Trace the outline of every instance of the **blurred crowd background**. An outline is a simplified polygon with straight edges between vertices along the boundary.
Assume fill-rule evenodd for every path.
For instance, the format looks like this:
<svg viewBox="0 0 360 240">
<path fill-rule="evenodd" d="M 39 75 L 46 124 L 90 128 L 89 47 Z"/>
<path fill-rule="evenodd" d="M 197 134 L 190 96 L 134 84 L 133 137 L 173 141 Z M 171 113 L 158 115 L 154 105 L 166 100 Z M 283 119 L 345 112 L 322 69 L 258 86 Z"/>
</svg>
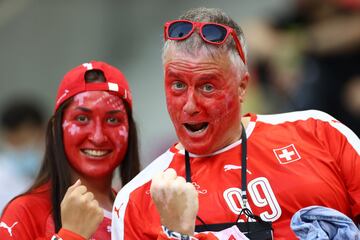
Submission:
<svg viewBox="0 0 360 240">
<path fill-rule="evenodd" d="M 247 38 L 251 82 L 243 112 L 268 113 L 313 109 L 325 111 L 348 126 L 359 136 L 360 130 L 360 0 L 180 0 L 127 1 L 111 0 L 98 1 L 94 0 L 0 0 L 0 141 L 0 210 L 15 195 L 25 190 L 38 170 L 44 149 L 44 128 L 52 112 L 58 84 L 65 73 L 73 67 L 93 59 L 105 61 L 120 68 L 129 80 L 133 93 L 135 119 L 138 125 L 142 166 L 144 167 L 176 140 L 175 134 L 167 113 L 163 88 L 163 71 L 161 61 L 161 49 L 163 41 L 163 25 L 165 21 L 175 19 L 187 9 L 199 6 L 221 8 L 240 24 Z"/>
</svg>

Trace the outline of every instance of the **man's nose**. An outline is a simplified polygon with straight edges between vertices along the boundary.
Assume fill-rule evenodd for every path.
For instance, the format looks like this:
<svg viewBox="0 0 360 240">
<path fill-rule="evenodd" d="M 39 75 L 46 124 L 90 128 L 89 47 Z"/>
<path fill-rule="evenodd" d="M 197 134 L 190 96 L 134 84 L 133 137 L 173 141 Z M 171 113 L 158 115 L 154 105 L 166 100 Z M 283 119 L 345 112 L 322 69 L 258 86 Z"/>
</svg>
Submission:
<svg viewBox="0 0 360 240">
<path fill-rule="evenodd" d="M 96 145 L 100 145 L 108 140 L 104 132 L 103 125 L 102 127 L 101 120 L 96 118 L 94 128 L 90 135 L 89 139 Z"/>
<path fill-rule="evenodd" d="M 196 114 L 199 113 L 199 110 L 196 97 L 194 91 L 189 91 L 189 92 L 186 103 L 185 104 L 183 108 L 184 112 L 191 116 Z"/>
</svg>

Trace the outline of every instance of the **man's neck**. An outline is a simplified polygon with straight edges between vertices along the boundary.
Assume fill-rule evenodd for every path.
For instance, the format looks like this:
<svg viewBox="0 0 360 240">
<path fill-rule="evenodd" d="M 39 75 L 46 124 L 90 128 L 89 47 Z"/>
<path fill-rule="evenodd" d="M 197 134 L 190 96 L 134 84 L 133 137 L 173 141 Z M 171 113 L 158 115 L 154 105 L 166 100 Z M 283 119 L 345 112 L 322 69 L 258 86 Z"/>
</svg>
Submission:
<svg viewBox="0 0 360 240">
<path fill-rule="evenodd" d="M 246 117 L 242 117 L 241 120 L 242 123 L 246 131 L 246 129 L 249 123 L 251 118 L 249 117 L 251 116 L 244 116 Z"/>
</svg>

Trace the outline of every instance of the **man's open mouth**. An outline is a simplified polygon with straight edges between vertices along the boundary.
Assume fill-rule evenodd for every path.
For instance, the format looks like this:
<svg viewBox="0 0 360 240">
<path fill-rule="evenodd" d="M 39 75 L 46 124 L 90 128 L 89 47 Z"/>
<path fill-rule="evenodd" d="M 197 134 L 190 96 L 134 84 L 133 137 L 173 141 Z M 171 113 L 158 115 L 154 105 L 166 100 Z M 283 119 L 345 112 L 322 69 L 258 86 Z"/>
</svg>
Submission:
<svg viewBox="0 0 360 240">
<path fill-rule="evenodd" d="M 208 122 L 203 122 L 194 124 L 186 123 L 184 125 L 187 130 L 193 133 L 198 133 L 202 132 L 206 130 L 208 126 Z"/>
<path fill-rule="evenodd" d="M 109 154 L 110 152 L 111 154 L 111 150 L 102 150 L 86 149 L 81 149 L 81 152 L 86 155 L 90 157 L 103 157 Z"/>
</svg>

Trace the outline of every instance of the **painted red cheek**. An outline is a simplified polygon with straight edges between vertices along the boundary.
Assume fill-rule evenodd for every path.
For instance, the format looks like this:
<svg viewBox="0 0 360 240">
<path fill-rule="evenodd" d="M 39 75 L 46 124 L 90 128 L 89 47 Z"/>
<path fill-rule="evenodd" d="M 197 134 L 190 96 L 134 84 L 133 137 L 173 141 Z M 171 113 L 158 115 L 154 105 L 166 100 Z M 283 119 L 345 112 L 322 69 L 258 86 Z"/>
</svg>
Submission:
<svg viewBox="0 0 360 240">
<path fill-rule="evenodd" d="M 75 124 L 72 123 L 66 120 L 64 120 L 63 124 L 63 128 L 66 133 L 66 135 L 69 135 L 74 136 L 78 134 L 80 130 L 80 127 Z"/>
<path fill-rule="evenodd" d="M 128 137 L 128 130 L 125 126 L 121 126 L 118 130 L 117 132 L 118 138 L 118 139 L 122 140 L 127 141 Z"/>
<path fill-rule="evenodd" d="M 128 128 L 124 125 L 121 126 L 115 129 L 108 129 L 108 136 L 110 136 L 110 137 L 115 144 L 115 146 L 117 149 L 121 149 L 125 147 L 123 146 L 126 146 L 128 141 Z"/>
</svg>

